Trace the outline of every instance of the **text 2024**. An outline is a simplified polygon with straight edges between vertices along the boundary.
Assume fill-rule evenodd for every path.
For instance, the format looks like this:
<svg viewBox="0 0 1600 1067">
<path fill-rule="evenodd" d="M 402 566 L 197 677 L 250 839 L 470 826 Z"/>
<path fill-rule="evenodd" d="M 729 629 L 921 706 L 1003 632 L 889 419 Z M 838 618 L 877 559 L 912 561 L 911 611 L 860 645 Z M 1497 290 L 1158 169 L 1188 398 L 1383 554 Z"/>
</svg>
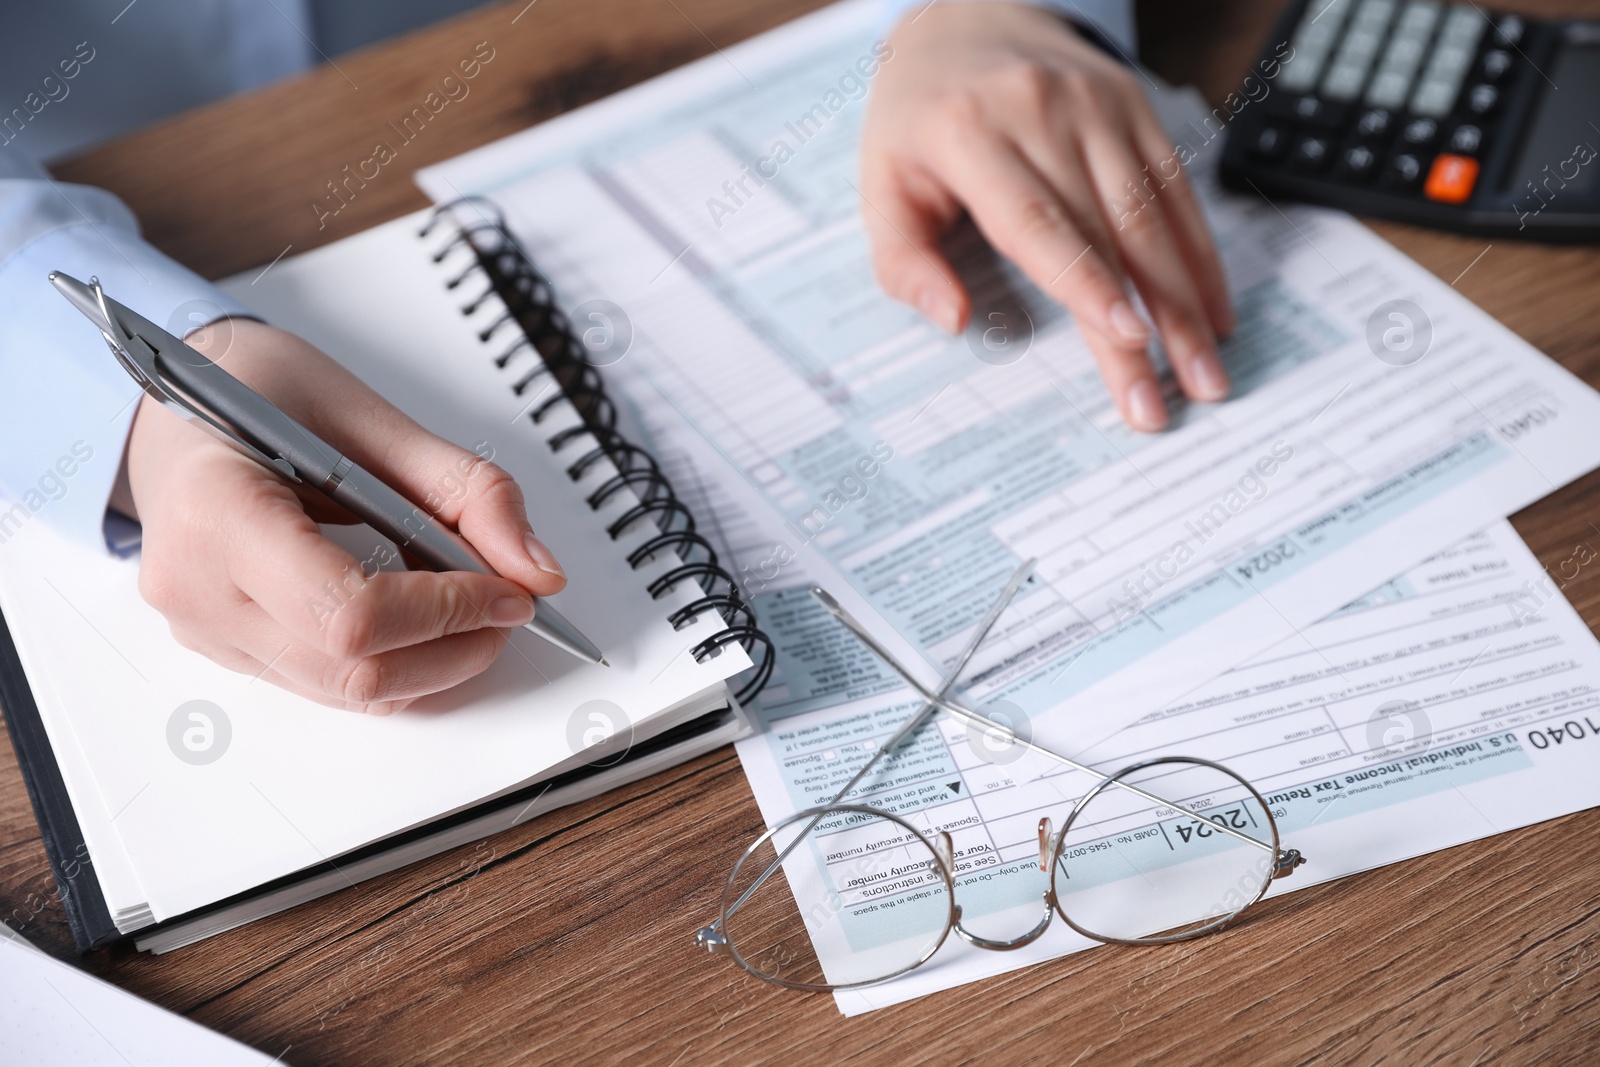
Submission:
<svg viewBox="0 0 1600 1067">
<path fill-rule="evenodd" d="M 1234 807 L 1223 811 L 1209 814 L 1206 818 L 1218 825 L 1237 830 L 1245 829 L 1250 823 L 1242 807 Z M 1208 838 L 1216 832 L 1204 821 L 1193 821 L 1179 824 L 1175 829 L 1183 842 L 1188 843 L 1192 840 Z"/>
</svg>

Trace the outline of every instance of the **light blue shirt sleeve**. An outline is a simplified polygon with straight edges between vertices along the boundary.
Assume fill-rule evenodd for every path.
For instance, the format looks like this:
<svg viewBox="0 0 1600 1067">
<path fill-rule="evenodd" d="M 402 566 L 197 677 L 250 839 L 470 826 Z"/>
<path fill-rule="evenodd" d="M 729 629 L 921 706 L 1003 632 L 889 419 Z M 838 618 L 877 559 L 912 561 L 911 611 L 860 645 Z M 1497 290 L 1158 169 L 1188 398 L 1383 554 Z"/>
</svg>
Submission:
<svg viewBox="0 0 1600 1067">
<path fill-rule="evenodd" d="M 1023 0 L 1053 11 L 1074 24 L 1093 30 L 1120 52 L 1125 61 L 1131 62 L 1137 56 L 1137 38 L 1133 0 Z"/>
<path fill-rule="evenodd" d="M 1133 0 L 1010 0 L 1052 11 L 1078 26 L 1093 30 L 1125 58 L 1129 63 L 1137 56 L 1137 39 Z M 929 6 L 930 0 L 888 0 L 887 7 L 890 21 L 896 21 L 906 13 Z M 940 3 L 955 2 L 960 0 L 933 0 Z"/>
<path fill-rule="evenodd" d="M 91 323 L 53 289 L 46 276 L 55 269 L 85 280 L 97 275 L 110 295 L 180 337 L 224 315 L 249 315 L 239 303 L 141 240 L 134 216 L 120 200 L 102 189 L 52 182 L 38 166 L 15 152 L 0 149 L 0 550 L 25 522 L 45 521 L 87 543 L 110 548 L 107 507 L 141 390 L 115 360 Z"/>
</svg>

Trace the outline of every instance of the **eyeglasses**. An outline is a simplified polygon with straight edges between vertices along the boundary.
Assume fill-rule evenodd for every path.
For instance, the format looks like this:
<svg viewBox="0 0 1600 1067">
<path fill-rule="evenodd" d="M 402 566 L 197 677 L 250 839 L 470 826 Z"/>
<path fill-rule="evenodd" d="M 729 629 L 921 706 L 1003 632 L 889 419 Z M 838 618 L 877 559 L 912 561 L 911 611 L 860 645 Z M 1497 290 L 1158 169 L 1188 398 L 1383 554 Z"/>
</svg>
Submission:
<svg viewBox="0 0 1600 1067">
<path fill-rule="evenodd" d="M 1011 951 L 1035 942 L 1057 917 L 1082 936 L 1110 944 L 1160 944 L 1201 937 L 1227 926 L 1305 860 L 1297 850 L 1282 848 L 1272 808 L 1247 780 L 1218 763 L 1194 757 L 1170 756 L 1144 760 L 1108 775 L 1051 751 L 1008 726 L 948 698 L 957 680 L 1032 571 L 1031 559 L 1014 574 L 936 691 L 922 684 L 828 593 L 814 586 L 811 594 L 925 701 L 825 805 L 799 811 L 766 830 L 741 854 L 728 878 L 718 919 L 695 933 L 696 944 L 729 958 L 757 978 L 801 991 L 835 991 L 874 985 L 903 975 L 932 959 L 951 932 L 980 950 Z M 1040 777 L 1070 809 L 1058 833 L 1047 815 L 1029 828 L 1030 811 L 984 819 L 975 796 L 962 800 L 960 786 L 974 777 L 948 765 L 954 750 L 918 733 L 938 709 L 966 724 L 975 749 L 981 741 L 996 767 L 1032 751 L 1068 769 Z M 844 802 L 880 763 L 887 773 L 871 785 L 878 806 Z M 975 777 L 990 792 L 1022 788 L 1002 773 Z M 1079 783 L 1082 774 L 1095 781 L 1074 803 L 1061 788 Z M 1023 856 L 1009 839 L 1025 836 Z"/>
</svg>

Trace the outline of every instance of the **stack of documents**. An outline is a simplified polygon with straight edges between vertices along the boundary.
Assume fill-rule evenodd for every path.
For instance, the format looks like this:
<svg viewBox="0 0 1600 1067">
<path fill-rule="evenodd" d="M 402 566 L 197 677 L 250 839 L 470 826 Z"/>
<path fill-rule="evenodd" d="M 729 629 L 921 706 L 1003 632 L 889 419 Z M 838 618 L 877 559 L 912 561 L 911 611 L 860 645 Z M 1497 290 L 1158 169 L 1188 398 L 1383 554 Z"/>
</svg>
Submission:
<svg viewBox="0 0 1600 1067">
<path fill-rule="evenodd" d="M 967 336 L 951 340 L 873 283 L 854 175 L 863 101 L 828 95 L 838 75 L 873 54 L 882 29 L 873 3 L 834 7 L 600 103 L 422 172 L 418 182 L 437 199 L 490 196 L 570 305 L 602 299 L 626 311 L 635 338 L 628 357 L 605 372 L 688 484 L 705 497 L 779 653 L 779 676 L 758 707 L 763 729 L 738 749 L 767 822 L 831 798 L 835 789 L 916 706 L 903 686 L 821 614 L 804 589 L 818 581 L 931 682 L 952 659 L 1019 559 L 1038 557 L 1037 575 L 968 671 L 962 695 L 975 706 L 1004 701 L 1039 741 L 1110 770 L 1155 752 L 1225 759 L 1270 797 L 1288 839 L 1314 859 L 1291 883 L 1307 884 L 1600 803 L 1583 761 L 1599 726 L 1600 648 L 1503 518 L 1600 464 L 1600 396 L 1347 215 L 1224 195 L 1213 181 L 1218 129 L 1195 94 L 1159 90 L 1155 101 L 1173 137 L 1197 156 L 1190 169 L 1226 262 L 1240 327 L 1222 349 L 1236 388 L 1227 403 L 1181 407 L 1167 434 L 1140 436 L 1123 427 L 1070 316 L 972 239 L 959 251 L 977 306 Z M 975 756 L 966 730 L 944 722 L 915 740 L 926 782 L 961 782 L 946 791 L 864 784 L 852 801 L 923 814 L 999 865 L 1027 862 L 1039 800 L 1083 791 L 1026 762 L 1000 768 Z M 1020 953 L 982 953 L 950 940 L 931 965 L 891 984 L 837 996 L 852 1013 L 1088 945 L 1060 928 Z M 1025 329 L 1014 358 L 994 359 L 982 341 L 994 310 Z M 784 164 L 730 205 L 724 184 L 781 155 Z M 1401 359 L 1383 338 L 1399 310 L 1414 342 Z"/>
</svg>

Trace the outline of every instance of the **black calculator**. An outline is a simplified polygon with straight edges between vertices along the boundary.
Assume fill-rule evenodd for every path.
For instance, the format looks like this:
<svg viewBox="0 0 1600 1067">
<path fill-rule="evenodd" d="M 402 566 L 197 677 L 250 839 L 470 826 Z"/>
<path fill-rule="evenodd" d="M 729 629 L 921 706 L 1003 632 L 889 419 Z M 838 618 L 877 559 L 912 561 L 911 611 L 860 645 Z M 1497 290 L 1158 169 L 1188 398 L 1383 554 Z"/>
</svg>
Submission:
<svg viewBox="0 0 1600 1067">
<path fill-rule="evenodd" d="M 1542 21 L 1439 0 L 1297 0 L 1280 20 L 1245 84 L 1219 111 L 1230 118 L 1221 171 L 1224 184 L 1241 191 L 1323 204 L 1362 214 L 1480 235 L 1574 242 L 1600 238 L 1600 21 Z"/>
</svg>

